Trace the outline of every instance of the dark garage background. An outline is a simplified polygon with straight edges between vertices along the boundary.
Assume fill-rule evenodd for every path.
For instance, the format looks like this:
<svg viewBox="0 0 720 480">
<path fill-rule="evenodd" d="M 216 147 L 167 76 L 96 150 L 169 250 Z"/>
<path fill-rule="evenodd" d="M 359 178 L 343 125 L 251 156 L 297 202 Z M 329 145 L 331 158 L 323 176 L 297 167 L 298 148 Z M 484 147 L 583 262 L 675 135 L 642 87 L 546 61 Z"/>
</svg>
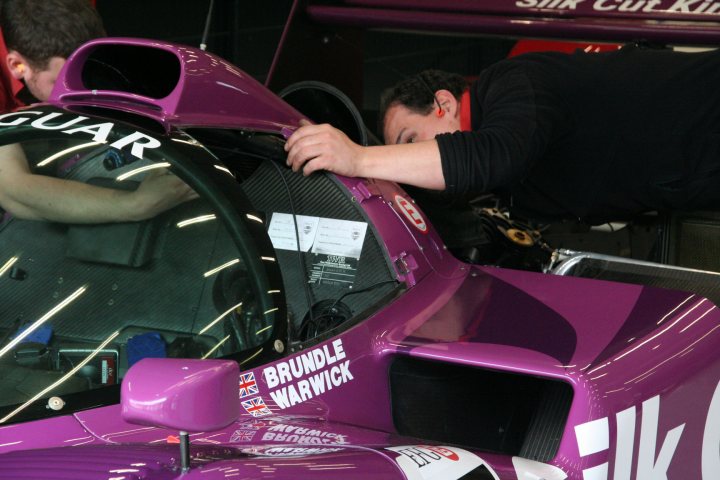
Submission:
<svg viewBox="0 0 720 480">
<path fill-rule="evenodd" d="M 512 39 L 469 37 L 389 31 L 366 31 L 361 42 L 349 38 L 340 38 L 342 49 L 362 59 L 362 73 L 359 77 L 353 72 L 333 71 L 334 65 L 321 65 L 310 71 L 291 71 L 294 77 L 283 81 L 323 80 L 336 86 L 349 95 L 359 107 L 368 126 L 373 130 L 376 123 L 376 111 L 381 91 L 401 78 L 427 68 L 437 68 L 456 72 L 470 76 L 477 75 L 484 66 L 505 57 L 514 43 Z M 274 54 L 292 5 L 292 0 L 216 0 L 207 42 L 208 50 L 233 63 L 263 83 L 267 80 Z M 152 38 L 195 46 L 200 44 L 210 4 L 209 0 L 97 0 L 96 5 L 102 17 L 109 35 Z M 307 45 L 308 51 L 312 52 L 313 45 Z M 335 76 L 328 78 L 327 74 L 332 71 Z"/>
</svg>

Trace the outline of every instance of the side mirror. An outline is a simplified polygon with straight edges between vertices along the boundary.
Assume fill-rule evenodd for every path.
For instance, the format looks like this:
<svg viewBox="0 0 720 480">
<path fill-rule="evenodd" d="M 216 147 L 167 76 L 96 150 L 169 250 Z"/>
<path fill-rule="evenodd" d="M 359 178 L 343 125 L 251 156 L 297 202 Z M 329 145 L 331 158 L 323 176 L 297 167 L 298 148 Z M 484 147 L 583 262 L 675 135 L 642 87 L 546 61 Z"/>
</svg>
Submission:
<svg viewBox="0 0 720 480">
<path fill-rule="evenodd" d="M 239 386 L 239 366 L 235 361 L 183 359 L 147 358 L 138 362 L 129 369 L 123 380 L 121 388 L 121 412 L 123 419 L 129 423 L 180 430 L 181 461 L 183 472 L 189 470 L 189 445 L 188 432 L 211 431 L 221 429 L 236 421 L 240 413 Z"/>
</svg>

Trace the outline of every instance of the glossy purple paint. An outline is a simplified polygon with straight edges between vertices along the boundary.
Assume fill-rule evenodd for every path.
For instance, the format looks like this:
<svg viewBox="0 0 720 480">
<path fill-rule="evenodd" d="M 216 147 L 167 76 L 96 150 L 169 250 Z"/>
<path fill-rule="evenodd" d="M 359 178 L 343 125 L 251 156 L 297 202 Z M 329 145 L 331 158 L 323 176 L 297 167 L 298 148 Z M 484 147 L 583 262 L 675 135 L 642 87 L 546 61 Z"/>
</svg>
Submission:
<svg viewBox="0 0 720 480">
<path fill-rule="evenodd" d="M 240 127 L 280 133 L 282 129 L 295 126 L 304 116 L 275 96 L 261 84 L 241 70 L 211 53 L 180 45 L 129 38 L 105 38 L 88 42 L 73 53 L 64 66 L 49 101 L 59 105 L 73 104 L 77 105 L 107 106 L 133 112 L 155 119 L 168 129 L 174 125 L 210 125 L 228 127 Z M 82 69 L 85 60 L 99 49 L 108 45 L 160 49 L 176 56 L 181 66 L 177 85 L 165 98 L 155 99 L 132 93 L 102 90 L 92 90 L 86 87 L 82 79 Z"/>
<path fill-rule="evenodd" d="M 394 183 L 338 178 L 367 214 L 408 290 L 367 320 L 328 340 L 244 373 L 254 373 L 260 394 L 273 414 L 256 419 L 234 403 L 232 411 L 209 412 L 218 405 L 229 405 L 237 399 L 237 371 L 221 375 L 236 376 L 232 386 L 214 377 L 213 368 L 223 369 L 227 363 L 199 363 L 212 371 L 185 360 L 139 363 L 140 376 L 127 375 L 123 387 L 139 411 L 128 417 L 137 422 L 198 431 L 192 436 L 193 468 L 183 478 L 219 479 L 231 473 L 279 478 L 354 478 L 404 478 L 393 457 L 382 450 L 386 446 L 419 443 L 395 434 L 387 375 L 389 363 L 398 356 L 411 356 L 561 380 L 573 386 L 574 398 L 557 456 L 551 461 L 572 479 L 583 479 L 587 469 L 618 462 L 618 438 L 625 425 L 615 421 L 621 412 L 635 412 L 638 418 L 630 440 L 635 445 L 642 429 L 657 442 L 659 451 L 669 430 L 685 427 L 668 469 L 668 478 L 709 479 L 704 466 L 703 442 L 714 442 L 718 426 L 708 422 L 710 405 L 720 404 L 717 387 L 720 376 L 720 311 L 706 300 L 683 292 L 462 264 L 446 253 L 435 230 L 423 233 L 399 210 L 395 198 L 405 194 Z M 176 446 L 161 445 L 173 440 L 174 430 L 135 427 L 121 418 L 119 405 L 32 423 L 0 427 L 0 452 L 23 451 L 0 456 L 0 465 L 18 465 L 33 478 L 53 478 L 46 464 L 51 456 L 61 469 L 93 455 L 97 460 L 93 473 L 73 472 L 75 478 L 90 478 L 145 462 L 135 478 L 171 478 L 177 475 Z M 235 91 L 251 91 L 241 117 L 215 112 L 217 105 L 197 100 L 214 96 L 219 85 L 198 78 L 187 79 L 166 99 L 155 100 L 165 113 L 154 116 L 168 126 L 197 122 L 278 131 L 296 125 L 298 116 L 288 107 L 271 107 L 279 102 L 244 75 L 228 74 Z M 325 350 L 335 358 L 329 368 L 344 366 L 344 381 L 323 393 L 292 405 L 278 401 L 281 385 L 270 386 L 271 370 L 312 350 Z M 56 103 L 112 103 L 127 94 L 98 93 L 95 100 L 68 91 L 79 79 L 70 61 L 52 98 Z M 582 451 L 576 427 L 607 419 L 609 444 L 589 455 Z M 532 478 L 514 469 L 512 457 L 478 453 L 502 479 Z M 180 59 L 201 58 L 211 64 L 213 60 L 197 50 L 163 44 L 158 47 L 176 53 Z M 172 393 L 178 389 L 196 399 L 185 405 L 172 405 Z M 79 441 L 106 444 L 64 449 L 29 451 L 33 449 L 65 446 Z M 114 41 L 107 39 L 89 44 L 72 58 L 83 58 L 93 47 Z M 656 403 L 662 405 L 653 431 L 650 415 Z M 122 107 L 149 116 L 143 105 Z M 193 374 L 212 377 L 208 382 L 193 383 Z M 296 384 L 310 377 L 306 374 L 287 383 Z M 134 381 L 146 382 L 140 391 L 134 390 Z M 150 44 L 136 40 L 120 40 L 132 45 Z M 61 427 L 71 433 L 45 433 Z M 221 62 L 214 74 L 224 75 Z M 281 452 L 279 459 L 266 453 Z M 157 401 L 158 411 L 148 408 Z M 33 470 L 35 462 L 47 462 Z"/>
<path fill-rule="evenodd" d="M 239 373 L 239 366 L 235 361 L 144 358 L 129 369 L 122 383 L 121 390 L 121 413 L 124 420 L 134 424 L 156 426 L 190 432 L 218 430 L 234 422 L 240 409 L 240 402 L 237 394 Z M 197 408 L 202 405 L 212 405 L 214 408 Z"/>
</svg>

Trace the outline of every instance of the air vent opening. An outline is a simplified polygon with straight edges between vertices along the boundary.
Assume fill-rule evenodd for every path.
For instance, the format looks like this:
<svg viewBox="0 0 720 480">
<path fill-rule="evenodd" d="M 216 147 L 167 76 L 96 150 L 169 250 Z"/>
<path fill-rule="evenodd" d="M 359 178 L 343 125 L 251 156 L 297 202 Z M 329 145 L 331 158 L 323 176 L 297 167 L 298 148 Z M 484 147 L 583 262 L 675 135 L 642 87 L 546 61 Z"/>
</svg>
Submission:
<svg viewBox="0 0 720 480">
<path fill-rule="evenodd" d="M 558 449 L 573 397 L 572 387 L 565 382 L 549 379 L 414 358 L 399 357 L 394 360 L 390 370 L 390 377 L 393 420 L 399 434 L 506 455 L 519 456 L 547 463 L 554 458 Z"/>
<path fill-rule="evenodd" d="M 81 77 L 84 88 L 88 90 L 107 90 L 135 94 L 154 99 L 162 99 L 171 94 L 180 80 L 181 68 L 180 62 L 176 55 L 166 50 L 133 45 L 116 45 L 102 44 L 93 50 L 83 64 Z"/>
</svg>

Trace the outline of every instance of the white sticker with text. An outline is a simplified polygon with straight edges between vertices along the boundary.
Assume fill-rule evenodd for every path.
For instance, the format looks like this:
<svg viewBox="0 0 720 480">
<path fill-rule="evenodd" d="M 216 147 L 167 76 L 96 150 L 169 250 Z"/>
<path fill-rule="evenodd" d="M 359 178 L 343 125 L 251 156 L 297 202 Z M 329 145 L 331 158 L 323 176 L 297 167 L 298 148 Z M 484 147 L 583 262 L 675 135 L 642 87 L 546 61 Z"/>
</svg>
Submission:
<svg viewBox="0 0 720 480">
<path fill-rule="evenodd" d="M 300 244 L 300 250 L 303 252 L 308 252 L 314 243 L 320 218 L 319 217 L 298 215 L 293 217 L 293 215 L 274 212 L 272 216 L 269 227 L 268 233 L 275 249 L 298 251 L 298 237 Z M 295 231 L 295 225 L 297 225 L 297 235 Z"/>
<path fill-rule="evenodd" d="M 325 218 L 321 218 L 319 223 L 317 236 L 313 245 L 312 252 L 318 254 L 325 254 L 329 255 L 351 257 L 359 260 L 367 229 L 367 223 L 343 220 Z"/>
</svg>

